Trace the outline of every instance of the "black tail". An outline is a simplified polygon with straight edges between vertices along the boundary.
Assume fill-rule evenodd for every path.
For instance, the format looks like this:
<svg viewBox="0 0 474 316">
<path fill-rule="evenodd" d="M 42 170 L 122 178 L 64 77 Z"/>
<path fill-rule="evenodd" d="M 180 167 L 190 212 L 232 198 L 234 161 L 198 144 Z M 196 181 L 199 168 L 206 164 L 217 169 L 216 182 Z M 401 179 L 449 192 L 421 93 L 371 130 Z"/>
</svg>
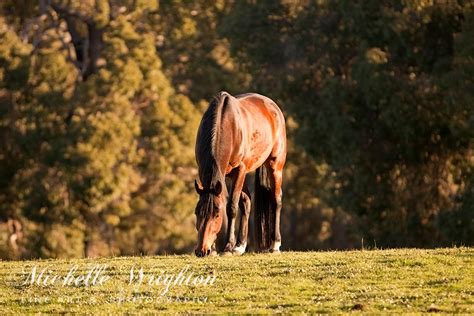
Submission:
<svg viewBox="0 0 474 316">
<path fill-rule="evenodd" d="M 262 166 L 255 171 L 255 209 L 254 211 L 255 221 L 254 225 L 255 229 L 256 244 L 258 245 L 259 250 L 264 250 L 269 249 L 271 245 L 274 228 L 273 224 L 275 215 L 273 211 L 272 203 L 273 199 L 272 196 L 271 181 L 266 167 Z"/>
</svg>

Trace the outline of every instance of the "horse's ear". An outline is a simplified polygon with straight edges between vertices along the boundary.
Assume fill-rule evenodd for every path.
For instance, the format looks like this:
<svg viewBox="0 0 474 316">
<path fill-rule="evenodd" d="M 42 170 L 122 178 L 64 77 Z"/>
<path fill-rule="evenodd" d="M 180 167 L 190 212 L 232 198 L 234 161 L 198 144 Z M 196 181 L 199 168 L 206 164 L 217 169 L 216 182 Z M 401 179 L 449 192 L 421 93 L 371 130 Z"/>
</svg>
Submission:
<svg viewBox="0 0 474 316">
<path fill-rule="evenodd" d="M 214 189 L 215 196 L 216 195 L 220 195 L 220 194 L 222 191 L 222 185 L 221 181 L 218 181 L 215 186 Z"/>
<path fill-rule="evenodd" d="M 202 187 L 198 182 L 199 181 L 195 180 L 194 184 L 196 192 L 201 195 L 201 193 L 202 195 L 204 191 Z"/>
</svg>

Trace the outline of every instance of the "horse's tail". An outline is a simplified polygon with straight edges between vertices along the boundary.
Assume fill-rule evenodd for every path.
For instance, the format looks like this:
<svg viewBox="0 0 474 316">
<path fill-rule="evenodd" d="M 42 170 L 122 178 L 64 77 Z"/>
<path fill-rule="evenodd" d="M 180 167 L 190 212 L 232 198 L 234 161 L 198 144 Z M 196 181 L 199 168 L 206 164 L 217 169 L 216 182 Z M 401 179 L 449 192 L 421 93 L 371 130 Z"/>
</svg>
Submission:
<svg viewBox="0 0 474 316">
<path fill-rule="evenodd" d="M 260 251 L 261 250 L 265 250 L 270 248 L 272 240 L 272 236 L 274 228 L 272 224 L 274 222 L 273 218 L 275 215 L 272 211 L 272 196 L 271 183 L 267 168 L 263 165 L 257 169 L 255 173 L 255 208 L 254 212 L 255 220 L 255 229 L 256 243 Z"/>
</svg>

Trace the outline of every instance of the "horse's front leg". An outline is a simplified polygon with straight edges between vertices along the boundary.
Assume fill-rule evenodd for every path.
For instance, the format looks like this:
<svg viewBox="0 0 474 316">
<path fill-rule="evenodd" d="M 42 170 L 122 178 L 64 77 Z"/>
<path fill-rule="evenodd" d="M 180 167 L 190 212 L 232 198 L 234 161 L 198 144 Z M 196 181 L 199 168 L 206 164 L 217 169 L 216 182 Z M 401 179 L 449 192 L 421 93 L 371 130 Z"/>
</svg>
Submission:
<svg viewBox="0 0 474 316">
<path fill-rule="evenodd" d="M 230 205 L 227 210 L 228 219 L 227 242 L 224 251 L 225 254 L 232 254 L 235 244 L 235 226 L 236 218 L 238 213 L 240 197 L 245 179 L 245 175 L 246 169 L 242 163 L 237 169 L 233 181 L 231 197 L 231 201 Z"/>
<path fill-rule="evenodd" d="M 247 244 L 248 230 L 249 217 L 251 209 L 251 205 L 250 192 L 245 184 L 241 194 L 240 203 L 241 214 L 240 221 L 240 225 L 238 237 L 236 246 L 233 251 L 234 254 L 239 255 L 243 254 L 245 252 Z"/>
</svg>

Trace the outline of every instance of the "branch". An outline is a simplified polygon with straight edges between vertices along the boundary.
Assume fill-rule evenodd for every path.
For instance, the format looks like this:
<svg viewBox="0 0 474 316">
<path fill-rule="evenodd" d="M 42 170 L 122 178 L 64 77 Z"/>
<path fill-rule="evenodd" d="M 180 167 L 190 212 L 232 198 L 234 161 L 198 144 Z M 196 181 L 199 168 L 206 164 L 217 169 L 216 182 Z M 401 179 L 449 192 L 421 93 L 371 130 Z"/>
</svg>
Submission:
<svg viewBox="0 0 474 316">
<path fill-rule="evenodd" d="M 61 15 L 65 15 L 77 18 L 89 25 L 90 24 L 94 24 L 94 22 L 92 18 L 77 11 L 74 11 L 69 8 L 61 6 L 57 4 L 51 3 L 51 7 L 59 14 Z"/>
<path fill-rule="evenodd" d="M 92 18 L 92 17 L 85 15 L 78 11 L 72 10 L 70 8 L 62 6 L 56 3 L 51 3 L 51 7 L 65 20 L 68 26 L 68 30 L 71 35 L 76 52 L 76 56 L 81 56 L 79 68 L 81 71 L 83 80 L 85 80 L 92 74 L 96 73 L 98 68 L 97 65 L 97 60 L 99 59 L 102 48 L 103 39 L 102 38 L 104 28 L 99 28 Z M 86 39 L 80 37 L 77 31 L 74 27 L 74 23 L 73 18 L 76 18 L 86 24 L 88 34 Z"/>
</svg>

